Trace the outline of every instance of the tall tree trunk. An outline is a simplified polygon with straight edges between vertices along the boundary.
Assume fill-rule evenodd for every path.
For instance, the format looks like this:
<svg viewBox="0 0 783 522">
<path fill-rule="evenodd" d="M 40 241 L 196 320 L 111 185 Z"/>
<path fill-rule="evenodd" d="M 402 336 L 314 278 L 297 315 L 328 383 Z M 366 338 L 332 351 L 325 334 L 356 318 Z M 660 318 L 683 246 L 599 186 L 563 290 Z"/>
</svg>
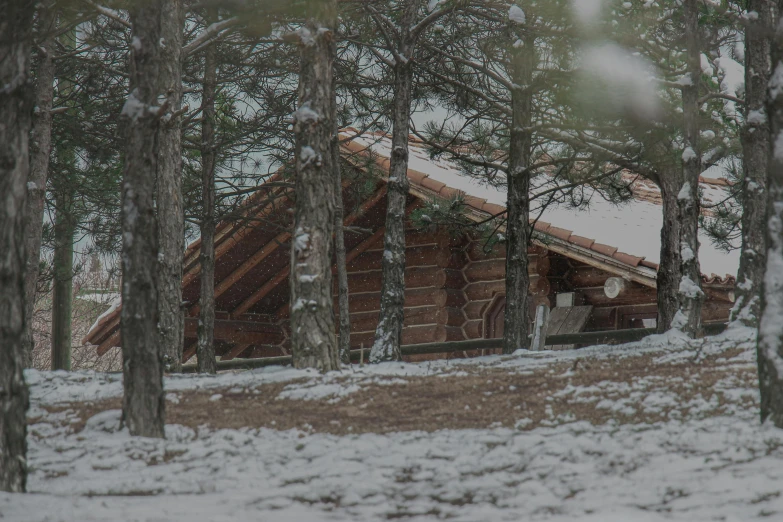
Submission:
<svg viewBox="0 0 783 522">
<path fill-rule="evenodd" d="M 351 328 L 349 302 L 349 293 L 343 221 L 344 217 L 344 205 L 342 195 L 342 185 L 340 159 L 340 148 L 338 130 L 336 126 L 332 145 L 333 163 L 335 174 L 335 260 L 337 268 L 339 304 L 339 345 L 338 352 L 341 363 L 350 365 Z"/>
<path fill-rule="evenodd" d="M 698 0 L 685 0 L 684 9 L 687 61 L 687 68 L 692 82 L 682 88 L 685 148 L 682 156 L 683 166 L 683 182 L 677 196 L 677 206 L 678 218 L 681 225 L 680 247 L 681 277 L 679 284 L 679 310 L 671 324 L 691 337 L 695 337 L 701 328 L 701 310 L 705 295 L 701 288 L 701 274 L 698 256 L 698 224 L 700 212 L 700 205 L 698 189 L 701 170 L 701 157 L 699 143 L 699 126 L 700 111 L 698 99 L 701 70 L 700 60 L 699 13 Z"/>
<path fill-rule="evenodd" d="M 72 185 L 66 182 L 66 186 L 60 187 L 56 195 L 56 210 L 54 230 L 53 279 L 52 312 L 52 357 L 51 366 L 53 370 L 71 370 L 73 279 L 73 263 L 75 230 Z M 70 160 L 68 168 L 75 168 L 75 162 Z"/>
<path fill-rule="evenodd" d="M 182 53 L 184 18 L 182 0 L 163 0 L 162 4 L 161 41 L 161 59 L 160 84 L 165 93 L 169 109 L 174 116 L 165 116 L 159 132 L 159 153 L 157 171 L 157 200 L 160 252 L 158 260 L 159 268 L 159 323 L 161 346 L 165 367 L 169 371 L 177 372 L 181 370 L 184 345 L 184 315 L 182 307 L 182 277 L 184 249 L 184 212 L 182 198 L 182 165 L 181 120 L 178 114 L 182 101 Z"/>
<path fill-rule="evenodd" d="M 215 124 L 215 100 L 217 84 L 217 66 L 216 43 L 206 48 L 205 59 L 205 67 L 202 98 L 202 140 L 201 147 L 202 169 L 202 189 L 203 213 L 200 228 L 201 238 L 200 261 L 200 304 L 197 349 L 197 361 L 198 371 L 204 373 L 216 373 L 216 366 L 214 344 L 215 296 L 214 280 L 215 258 L 214 238 L 215 232 Z"/>
<path fill-rule="evenodd" d="M 337 81 L 333 77 L 333 91 L 335 98 L 333 104 L 333 115 L 334 129 L 332 141 L 332 159 L 334 172 L 335 188 L 335 261 L 337 269 L 338 285 L 339 317 L 339 326 L 338 349 L 339 357 L 342 364 L 350 365 L 351 327 L 349 303 L 349 290 L 346 257 L 346 250 L 344 238 L 344 208 L 341 165 L 339 129 L 337 114 L 336 89 Z M 330 50 L 333 72 L 337 58 L 337 41 L 333 38 Z M 337 16 L 331 22 L 336 29 L 338 23 Z"/>
<path fill-rule="evenodd" d="M 61 163 L 65 166 L 54 188 L 55 204 L 53 270 L 51 366 L 53 370 L 70 370 L 71 358 L 72 328 L 74 241 L 76 222 L 74 211 L 74 198 L 78 167 L 74 147 L 66 147 L 57 151 Z M 76 32 L 75 27 L 62 36 L 61 43 L 68 52 L 76 48 Z M 68 98 L 73 94 L 73 80 L 64 78 L 58 82 L 59 95 L 63 98 Z"/>
<path fill-rule="evenodd" d="M 770 123 L 770 149 L 774 152 L 770 157 L 767 184 L 767 214 L 766 239 L 767 243 L 765 276 L 763 281 L 761 299 L 761 320 L 759 330 L 757 351 L 760 395 L 760 415 L 762 423 L 769 419 L 777 428 L 783 428 L 783 152 L 779 143 L 783 143 L 783 86 L 772 77 L 769 86 L 769 96 L 766 108 Z M 771 70 L 783 69 L 783 38 L 778 31 L 772 38 L 771 51 Z M 777 14 L 780 19 L 774 20 L 776 27 L 783 22 L 781 2 L 777 2 Z"/>
<path fill-rule="evenodd" d="M 371 363 L 401 360 L 401 341 L 404 318 L 405 283 L 405 225 L 407 200 L 410 184 L 408 176 L 410 117 L 412 101 L 413 70 L 411 59 L 415 43 L 410 32 L 418 7 L 418 1 L 407 0 L 399 28 L 401 34 L 397 53 L 400 58 L 395 61 L 394 74 L 393 126 L 389 176 L 387 183 L 387 205 L 384 240 L 384 254 L 382 260 L 382 281 L 379 319 L 370 356 Z"/>
<path fill-rule="evenodd" d="M 296 139 L 296 204 L 294 230 L 291 252 L 291 273 L 290 277 L 292 348 L 294 366 L 298 368 L 316 368 L 323 372 L 339 369 L 334 319 L 331 266 L 335 212 L 335 190 L 332 146 L 334 109 L 333 76 L 331 53 L 334 28 L 327 27 L 328 21 L 335 19 L 336 2 L 329 0 L 312 7 L 312 15 L 298 32 L 301 57 L 298 99 L 298 108 L 294 116 L 294 128 Z"/>
<path fill-rule="evenodd" d="M 34 111 L 33 126 L 30 144 L 30 172 L 27 195 L 25 246 L 27 257 L 25 276 L 26 314 L 28 318 L 25 334 L 24 365 L 31 368 L 34 346 L 33 323 L 40 259 L 46 187 L 51 149 L 53 90 L 55 69 L 53 59 L 55 51 L 54 38 L 49 35 L 56 29 L 56 17 L 54 5 L 40 4 L 38 11 L 38 31 L 39 43 L 37 47 L 38 58 L 36 72 L 35 105 L 38 109 Z"/>
<path fill-rule="evenodd" d="M 532 84 L 535 55 L 535 39 L 531 36 L 527 36 L 522 47 L 514 49 L 511 66 L 512 80 L 515 86 L 511 91 L 512 113 L 507 181 L 506 269 L 506 297 L 504 321 L 503 353 L 509 354 L 516 350 L 529 348 L 528 334 L 529 328 L 528 297 L 529 280 L 528 269 L 529 221 L 529 191 L 530 173 L 528 169 L 531 161 L 532 136 L 530 130 L 532 118 Z"/>
<path fill-rule="evenodd" d="M 677 196 L 681 187 L 681 177 L 676 168 L 664 170 L 660 174 L 659 186 L 662 197 L 663 221 L 661 231 L 661 250 L 659 267 L 656 280 L 658 317 L 657 322 L 657 333 L 664 333 L 670 329 L 674 318 L 679 308 L 678 290 L 680 281 L 682 277 L 680 257 L 680 222 L 678 218 Z"/>
<path fill-rule="evenodd" d="M 23 492 L 26 486 L 26 412 L 28 408 L 28 391 L 23 377 L 24 359 L 24 336 L 26 323 L 25 284 L 25 223 L 26 189 L 29 173 L 29 154 L 28 145 L 31 126 L 32 106 L 30 78 L 30 56 L 32 24 L 35 2 L 28 0 L 0 0 L 0 96 L 0 491 Z"/>
<path fill-rule="evenodd" d="M 741 135 L 743 149 L 742 244 L 739 269 L 737 276 L 736 300 L 730 319 L 752 327 L 758 326 L 760 307 L 760 291 L 764 276 L 766 243 L 765 239 L 766 199 L 766 183 L 769 155 L 769 123 L 765 112 L 766 92 L 771 72 L 770 57 L 770 40 L 766 33 L 772 31 L 772 18 L 771 3 L 765 0 L 749 0 L 747 10 L 758 14 L 758 18 L 745 28 L 745 94 L 746 124 Z"/>
<path fill-rule="evenodd" d="M 122 337 L 124 396 L 123 401 L 123 422 L 134 436 L 164 437 L 164 420 L 163 359 L 160 347 L 158 292 L 158 255 L 159 251 L 158 228 L 154 205 L 155 181 L 158 163 L 158 133 L 166 105 L 159 106 L 158 97 L 164 94 L 165 88 L 161 81 L 161 30 L 162 6 L 158 0 L 141 0 L 131 4 L 132 41 L 131 60 L 131 92 L 122 112 L 127 124 L 126 146 L 122 188 L 123 272 L 121 325 Z"/>
</svg>

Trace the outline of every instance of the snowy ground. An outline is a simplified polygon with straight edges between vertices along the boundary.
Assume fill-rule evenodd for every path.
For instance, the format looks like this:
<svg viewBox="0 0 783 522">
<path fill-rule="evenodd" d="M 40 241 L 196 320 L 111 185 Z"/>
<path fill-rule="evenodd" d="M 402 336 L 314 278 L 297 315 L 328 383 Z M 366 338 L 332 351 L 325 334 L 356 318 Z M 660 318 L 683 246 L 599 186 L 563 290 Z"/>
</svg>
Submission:
<svg viewBox="0 0 783 522">
<path fill-rule="evenodd" d="M 431 363 L 383 365 L 325 376 L 282 368 L 205 377 L 179 376 L 165 381 L 171 409 L 187 409 L 188 400 L 199 395 L 218 412 L 265 399 L 264 413 L 276 404 L 316 406 L 334 417 L 321 429 L 305 423 L 291 429 L 274 430 L 275 420 L 248 419 L 248 428 L 230 429 L 204 425 L 167 425 L 167 440 L 137 439 L 118 429 L 118 410 L 95 412 L 121 396 L 121 383 L 115 374 L 28 372 L 32 392 L 29 495 L 0 494 L 0 521 L 203 521 L 440 520 L 473 521 L 566 520 L 611 521 L 708 520 L 737 521 L 783 519 L 783 430 L 758 426 L 753 351 L 746 332 L 737 330 L 704 343 L 659 337 L 624 346 Z M 475 413 L 476 428 L 373 433 L 367 416 L 357 412 L 346 429 L 347 412 L 360 409 L 373 399 L 412 401 L 405 390 L 441 394 L 469 379 L 483 383 L 465 407 L 453 406 L 456 426 Z M 504 381 L 552 383 L 540 396 Z M 489 407 L 500 400 L 510 405 L 492 410 L 498 419 L 485 427 Z M 387 410 L 381 407 L 374 415 L 382 418 Z"/>
</svg>

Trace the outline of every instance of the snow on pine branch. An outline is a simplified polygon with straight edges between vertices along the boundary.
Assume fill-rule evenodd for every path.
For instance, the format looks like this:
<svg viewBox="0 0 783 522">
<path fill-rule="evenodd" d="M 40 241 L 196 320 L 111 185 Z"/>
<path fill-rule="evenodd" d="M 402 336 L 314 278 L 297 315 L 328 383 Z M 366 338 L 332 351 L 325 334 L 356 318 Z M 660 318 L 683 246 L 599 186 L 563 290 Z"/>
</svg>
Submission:
<svg viewBox="0 0 783 522">
<path fill-rule="evenodd" d="M 526 23 L 526 17 L 524 11 L 517 5 L 515 4 L 510 7 L 508 14 L 510 21 L 521 25 Z"/>
</svg>

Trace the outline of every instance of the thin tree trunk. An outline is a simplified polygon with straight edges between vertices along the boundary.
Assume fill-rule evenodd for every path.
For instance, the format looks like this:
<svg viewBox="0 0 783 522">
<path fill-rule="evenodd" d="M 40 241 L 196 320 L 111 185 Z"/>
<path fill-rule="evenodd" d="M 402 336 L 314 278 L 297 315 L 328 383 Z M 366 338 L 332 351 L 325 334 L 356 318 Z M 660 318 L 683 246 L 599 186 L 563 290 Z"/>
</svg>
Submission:
<svg viewBox="0 0 783 522">
<path fill-rule="evenodd" d="M 166 111 L 166 105 L 159 106 L 158 97 L 166 91 L 161 82 L 161 3 L 155 0 L 144 0 L 131 4 L 132 41 L 131 60 L 131 92 L 122 112 L 127 124 L 126 146 L 122 188 L 123 272 L 121 325 L 122 335 L 124 396 L 123 401 L 123 422 L 129 429 L 131 434 L 152 437 L 164 437 L 164 420 L 163 359 L 160 347 L 158 292 L 158 226 L 153 202 L 158 159 L 158 136 L 161 118 Z"/>
<path fill-rule="evenodd" d="M 73 268 L 74 241 L 76 221 L 74 213 L 74 196 L 77 165 L 76 155 L 73 147 L 57 151 L 61 162 L 66 166 L 63 175 L 55 187 L 55 208 L 54 231 L 52 315 L 51 366 L 53 370 L 70 370 L 72 336 Z M 70 51 L 76 48 L 76 30 L 72 29 L 60 38 L 65 49 Z M 67 99 L 73 92 L 73 81 L 69 79 L 60 79 L 58 87 L 60 96 Z"/>
<path fill-rule="evenodd" d="M 330 20 L 334 20 L 335 2 L 331 0 L 313 8 L 313 15 L 298 32 L 301 57 L 298 108 L 294 116 L 294 129 L 296 137 L 296 204 L 294 230 L 291 252 L 291 320 L 293 363 L 296 368 L 316 368 L 323 372 L 339 369 L 334 319 L 331 270 L 335 211 L 335 190 L 332 144 L 334 129 L 334 101 L 331 51 L 334 29 L 326 26 Z"/>
<path fill-rule="evenodd" d="M 532 137 L 530 129 L 532 117 L 532 82 L 535 57 L 535 39 L 531 35 L 525 39 L 524 45 L 515 50 L 511 65 L 511 75 L 515 86 L 511 91 L 512 109 L 507 184 L 506 266 L 506 297 L 504 321 L 503 353 L 509 354 L 516 350 L 529 348 L 528 334 L 529 329 L 528 294 L 529 282 L 528 265 L 529 227 L 529 191 L 530 173 L 528 169 L 531 159 Z"/>
<path fill-rule="evenodd" d="M 335 176 L 335 255 L 337 268 L 339 303 L 339 357 L 342 364 L 350 365 L 351 329 L 349 302 L 349 292 L 343 222 L 344 216 L 339 144 L 339 137 L 336 126 L 332 148 Z"/>
<path fill-rule="evenodd" d="M 674 318 L 679 308 L 678 290 L 681 278 L 680 245 L 679 240 L 681 233 L 677 210 L 677 196 L 680 189 L 680 177 L 676 169 L 661 172 L 659 186 L 662 198 L 663 221 L 661 231 L 661 250 L 659 267 L 656 280 L 657 292 L 657 306 L 658 312 L 657 331 L 662 334 L 670 329 Z"/>
<path fill-rule="evenodd" d="M 201 147 L 202 169 L 202 189 L 203 213 L 200 227 L 201 239 L 200 262 L 201 269 L 199 321 L 197 347 L 197 360 L 198 372 L 216 374 L 216 367 L 214 343 L 215 295 L 214 280 L 215 258 L 214 238 L 215 230 L 215 113 L 215 100 L 217 84 L 217 66 L 216 43 L 206 48 L 205 57 L 205 67 L 202 100 L 202 140 Z"/>
<path fill-rule="evenodd" d="M 387 205 L 384 240 L 384 254 L 382 260 L 382 282 L 379 321 L 376 329 L 374 342 L 370 354 L 370 363 L 401 360 L 401 341 L 404 318 L 406 248 L 405 233 L 406 207 L 410 184 L 408 175 L 410 116 L 412 101 L 413 70 L 411 61 L 414 42 L 409 32 L 414 20 L 418 6 L 416 1 L 408 0 L 400 25 L 401 34 L 397 53 L 400 57 L 394 65 L 394 89 L 392 146 L 389 175 L 387 183 Z"/>
<path fill-rule="evenodd" d="M 344 206 L 341 167 L 339 128 L 337 116 L 336 88 L 337 80 L 333 78 L 334 84 L 333 91 L 335 98 L 333 102 L 333 115 L 334 129 L 332 141 L 332 159 L 334 172 L 335 186 L 335 261 L 337 269 L 339 305 L 339 326 L 338 349 L 341 364 L 350 365 L 351 329 L 349 302 L 349 292 L 346 257 L 346 250 L 344 238 Z M 330 50 L 333 70 L 337 57 L 337 41 L 333 38 Z M 336 27 L 338 22 L 336 17 L 331 23 Z"/>
<path fill-rule="evenodd" d="M 769 96 L 766 108 L 770 123 L 770 148 L 775 152 L 770 156 L 767 186 L 767 223 L 766 230 L 767 252 L 766 267 L 761 296 L 761 318 L 757 346 L 760 398 L 760 416 L 762 423 L 769 419 L 777 428 L 783 428 L 783 151 L 779 150 L 783 135 L 783 86 L 773 78 L 769 84 Z M 783 38 L 777 32 L 771 45 L 771 70 L 775 70 L 783 67 Z M 774 21 L 778 27 L 783 21 L 781 2 L 777 6 L 779 19 Z"/>
<path fill-rule="evenodd" d="M 33 323 L 42 239 L 45 195 L 51 149 L 53 90 L 55 69 L 53 59 L 55 51 L 54 39 L 49 35 L 56 29 L 56 16 L 54 6 L 41 4 L 38 11 L 38 36 L 40 41 L 37 47 L 38 59 L 36 71 L 35 105 L 38 109 L 34 111 L 33 126 L 30 144 L 30 174 L 27 186 L 27 198 L 25 244 L 27 255 L 25 278 L 26 312 L 28 319 L 25 335 L 24 363 L 26 367 L 32 367 L 34 344 Z"/>
<path fill-rule="evenodd" d="M 23 492 L 26 487 L 26 412 L 28 408 L 28 391 L 23 377 L 24 359 L 24 337 L 26 324 L 25 283 L 25 223 L 26 189 L 29 173 L 29 136 L 32 120 L 32 86 L 30 82 L 30 56 L 32 24 L 35 2 L 27 0 L 0 0 L 0 428 L 0 491 Z"/>
<path fill-rule="evenodd" d="M 75 229 L 72 186 L 68 184 L 58 190 L 56 196 L 56 211 L 54 229 L 52 316 L 52 357 L 51 366 L 53 370 L 65 370 L 70 371 L 71 365 L 73 287 L 73 265 Z M 69 168 L 75 168 L 75 162 L 69 162 Z"/>
<path fill-rule="evenodd" d="M 698 223 L 700 212 L 700 205 L 698 189 L 701 170 L 701 157 L 699 143 L 699 104 L 698 100 L 701 71 L 700 59 L 699 18 L 698 0 L 685 0 L 684 6 L 685 29 L 687 52 L 687 68 L 692 82 L 682 88 L 685 148 L 683 154 L 683 177 L 682 184 L 677 196 L 677 206 L 678 218 L 681 225 L 680 247 L 681 277 L 679 284 L 679 310 L 671 324 L 691 337 L 695 337 L 701 328 L 701 310 L 705 295 L 701 288 L 701 274 L 698 256 Z"/>
<path fill-rule="evenodd" d="M 161 62 L 160 81 L 168 103 L 169 109 L 175 116 L 165 116 L 159 132 L 159 150 L 157 178 L 157 200 L 160 255 L 158 259 L 159 269 L 159 323 L 161 346 L 166 371 L 177 372 L 181 370 L 184 342 L 184 315 L 182 307 L 182 273 L 184 250 L 184 212 L 182 198 L 182 165 L 181 120 L 177 115 L 182 103 L 181 55 L 183 39 L 184 13 L 181 0 L 166 0 L 162 2 L 161 45 Z"/>
<path fill-rule="evenodd" d="M 736 301 L 731 313 L 731 320 L 756 328 L 760 317 L 760 291 L 764 276 L 766 244 L 765 236 L 766 202 L 766 184 L 769 150 L 769 123 L 765 112 L 766 92 L 771 71 L 770 60 L 770 40 L 766 33 L 772 31 L 772 19 L 771 4 L 765 0 L 749 0 L 747 10 L 758 14 L 758 18 L 745 28 L 745 91 L 746 125 L 741 134 L 743 148 L 742 243 L 740 262 L 735 291 Z"/>
</svg>

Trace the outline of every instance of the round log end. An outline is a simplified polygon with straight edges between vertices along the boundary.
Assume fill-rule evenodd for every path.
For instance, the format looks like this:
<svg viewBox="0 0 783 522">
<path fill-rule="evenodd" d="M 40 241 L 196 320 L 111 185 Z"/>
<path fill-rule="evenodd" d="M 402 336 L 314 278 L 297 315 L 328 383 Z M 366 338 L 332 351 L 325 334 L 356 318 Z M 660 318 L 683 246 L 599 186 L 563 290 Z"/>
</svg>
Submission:
<svg viewBox="0 0 783 522">
<path fill-rule="evenodd" d="M 612 299 L 616 298 L 622 294 L 625 290 L 627 285 L 624 279 L 617 277 L 610 277 L 605 281 L 604 286 L 604 292 L 606 296 Z"/>
</svg>

